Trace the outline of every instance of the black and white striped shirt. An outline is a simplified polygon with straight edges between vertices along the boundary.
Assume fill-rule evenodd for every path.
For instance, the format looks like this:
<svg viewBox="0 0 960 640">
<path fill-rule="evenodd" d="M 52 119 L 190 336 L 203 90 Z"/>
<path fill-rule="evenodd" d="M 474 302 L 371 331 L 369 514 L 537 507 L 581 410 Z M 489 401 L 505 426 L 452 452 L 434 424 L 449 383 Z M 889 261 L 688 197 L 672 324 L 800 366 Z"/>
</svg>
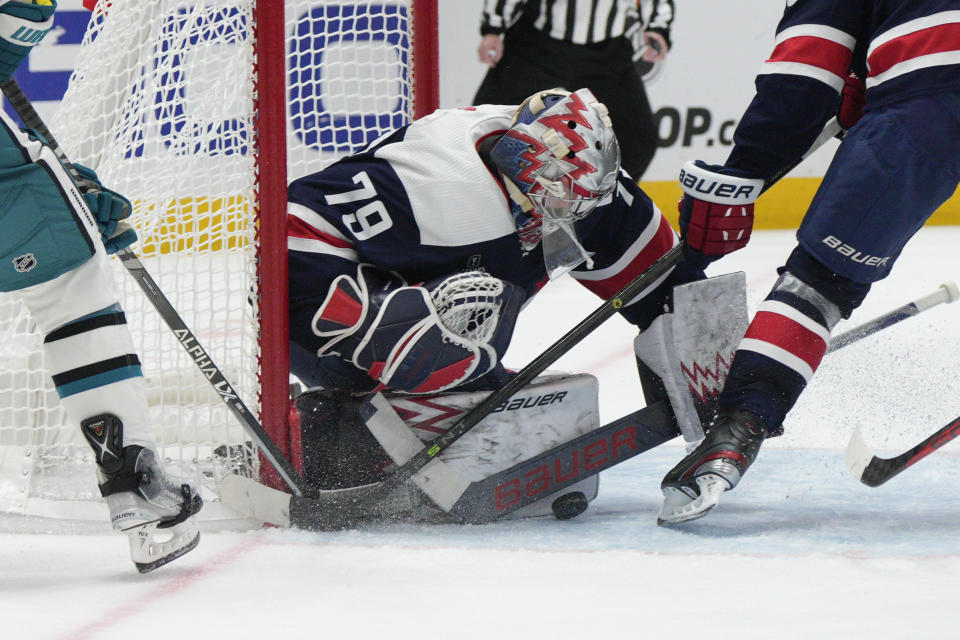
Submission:
<svg viewBox="0 0 960 640">
<path fill-rule="evenodd" d="M 537 29 L 556 39 L 578 44 L 592 44 L 633 33 L 641 21 L 641 4 L 650 6 L 650 12 L 645 23 L 645 30 L 658 32 L 670 45 L 670 29 L 674 16 L 674 0 L 647 0 L 643 2 L 636 0 L 484 0 L 481 22 L 481 35 L 501 34 L 516 23 L 521 17 L 525 17 Z"/>
</svg>

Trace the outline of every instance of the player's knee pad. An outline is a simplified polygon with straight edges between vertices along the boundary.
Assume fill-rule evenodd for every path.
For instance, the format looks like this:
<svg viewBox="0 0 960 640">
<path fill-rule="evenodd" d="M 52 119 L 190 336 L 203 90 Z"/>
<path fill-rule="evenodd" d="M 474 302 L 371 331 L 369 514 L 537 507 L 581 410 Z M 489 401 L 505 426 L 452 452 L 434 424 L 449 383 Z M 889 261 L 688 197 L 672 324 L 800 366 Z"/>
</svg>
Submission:
<svg viewBox="0 0 960 640">
<path fill-rule="evenodd" d="M 871 287 L 871 283 L 859 283 L 832 272 L 804 249 L 798 245 L 790 255 L 785 266 L 778 271 L 782 274 L 789 272 L 812 291 L 797 287 L 803 297 L 809 297 L 811 301 L 824 300 L 815 304 L 828 303 L 836 308 L 842 318 L 849 318 L 852 313 L 863 301 Z M 830 313 L 826 307 L 823 312 Z M 829 325 L 831 329 L 836 321 Z"/>
<path fill-rule="evenodd" d="M 50 280 L 22 290 L 18 293 L 41 331 L 47 333 L 81 316 L 97 312 L 118 302 L 116 287 L 108 257 L 101 251 L 78 266 Z"/>
</svg>

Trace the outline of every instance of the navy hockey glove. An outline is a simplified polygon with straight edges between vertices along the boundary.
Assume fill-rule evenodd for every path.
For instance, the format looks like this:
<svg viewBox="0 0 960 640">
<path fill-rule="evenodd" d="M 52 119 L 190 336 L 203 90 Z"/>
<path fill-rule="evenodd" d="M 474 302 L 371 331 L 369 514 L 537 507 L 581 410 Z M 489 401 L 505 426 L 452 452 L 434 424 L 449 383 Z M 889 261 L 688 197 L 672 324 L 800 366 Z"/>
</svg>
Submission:
<svg viewBox="0 0 960 640">
<path fill-rule="evenodd" d="M 56 9 L 56 0 L 36 0 L 32 1 L 0 0 L 0 82 L 7 82 L 14 72 L 33 47 L 41 41 L 53 25 L 53 15 Z"/>
<path fill-rule="evenodd" d="M 313 334 L 332 339 L 317 352 L 321 359 L 333 350 L 388 388 L 411 393 L 432 393 L 456 387 L 484 376 L 494 369 L 508 346 L 524 295 L 518 287 L 479 271 L 463 272 L 428 282 L 421 286 L 402 286 L 368 265 L 360 264 L 356 278 L 346 275 L 338 276 L 313 320 Z"/>
<path fill-rule="evenodd" d="M 838 122 L 846 131 L 854 126 L 862 116 L 865 105 L 865 82 L 852 72 L 847 77 L 841 93 L 837 117 Z"/>
<path fill-rule="evenodd" d="M 73 165 L 80 177 L 78 185 L 88 206 L 95 218 L 107 253 L 112 255 L 136 242 L 137 235 L 134 229 L 122 221 L 131 215 L 132 205 L 126 197 L 103 186 L 94 170 L 81 165 Z"/>
<path fill-rule="evenodd" d="M 684 259 L 693 266 L 703 268 L 720 257 L 745 246 L 749 240 L 753 225 L 754 203 L 763 188 L 764 180 L 747 175 L 742 171 L 707 165 L 700 161 L 686 163 L 680 172 L 680 183 L 685 194 L 678 204 L 681 235 L 686 244 Z"/>
</svg>

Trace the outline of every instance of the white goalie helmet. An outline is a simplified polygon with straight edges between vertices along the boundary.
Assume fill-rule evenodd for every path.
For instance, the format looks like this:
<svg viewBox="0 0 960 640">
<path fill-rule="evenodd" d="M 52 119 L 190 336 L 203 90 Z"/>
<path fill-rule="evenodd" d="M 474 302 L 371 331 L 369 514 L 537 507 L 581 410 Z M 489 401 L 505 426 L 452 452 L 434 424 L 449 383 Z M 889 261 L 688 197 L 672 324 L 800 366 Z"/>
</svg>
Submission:
<svg viewBox="0 0 960 640">
<path fill-rule="evenodd" d="M 587 88 L 571 93 L 557 88 L 535 94 L 522 103 L 514 114 L 512 127 L 491 148 L 491 159 L 499 171 L 512 201 L 512 210 L 523 250 L 529 251 L 542 241 L 548 276 L 555 279 L 590 257 L 577 240 L 574 223 L 586 216 L 615 190 L 620 167 L 620 150 L 607 109 Z"/>
</svg>

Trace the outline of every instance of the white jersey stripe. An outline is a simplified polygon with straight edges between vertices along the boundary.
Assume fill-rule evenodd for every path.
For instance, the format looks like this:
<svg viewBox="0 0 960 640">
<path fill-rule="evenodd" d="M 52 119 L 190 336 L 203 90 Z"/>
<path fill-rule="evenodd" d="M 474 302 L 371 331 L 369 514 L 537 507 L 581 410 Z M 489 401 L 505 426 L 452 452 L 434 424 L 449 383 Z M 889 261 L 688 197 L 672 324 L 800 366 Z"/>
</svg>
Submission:
<svg viewBox="0 0 960 640">
<path fill-rule="evenodd" d="M 764 62 L 758 75 L 771 74 L 778 74 L 802 76 L 808 77 L 823 82 L 840 93 L 844 85 L 844 78 L 819 67 L 814 66 L 801 63 L 789 62 Z"/>
<path fill-rule="evenodd" d="M 844 46 L 852 51 L 856 43 L 856 39 L 852 36 L 841 30 L 826 25 L 814 24 L 804 24 L 791 27 L 784 30 L 777 34 L 775 41 L 775 46 L 795 37 L 815 37 L 828 40 Z"/>
<path fill-rule="evenodd" d="M 577 271 L 571 272 L 572 276 L 579 281 L 600 281 L 605 280 L 618 274 L 630 264 L 644 249 L 653 238 L 659 230 L 662 216 L 658 208 L 653 204 L 654 214 L 650 221 L 641 234 L 626 250 L 616 262 L 604 269 L 588 271 Z M 673 242 L 676 244 L 676 237 Z"/>
<path fill-rule="evenodd" d="M 937 13 L 908 21 L 894 27 L 873 39 L 868 49 L 867 57 L 871 56 L 875 49 L 897 38 L 925 29 L 953 23 L 960 23 L 960 10 L 951 10 Z"/>
<path fill-rule="evenodd" d="M 342 234 L 339 230 L 320 215 L 307 207 L 293 202 L 288 203 L 288 214 L 297 218 L 326 235 L 343 241 L 352 244 L 352 241 Z"/>
<path fill-rule="evenodd" d="M 867 78 L 865 84 L 868 89 L 894 78 L 924 68 L 956 64 L 960 64 L 960 50 L 954 51 L 937 53 L 916 57 L 894 65 L 882 73 Z"/>
<path fill-rule="evenodd" d="M 351 248 L 343 248 L 335 247 L 326 242 L 316 239 L 293 237 L 288 237 L 288 249 L 292 251 L 298 251 L 310 253 L 323 254 L 334 256 L 355 262 L 359 262 L 359 258 L 357 252 Z"/>
<path fill-rule="evenodd" d="M 813 375 L 814 371 L 805 361 L 789 352 L 768 342 L 749 338 L 743 338 L 738 346 L 738 350 L 745 350 L 754 352 L 770 358 L 793 370 L 803 377 L 806 382 L 809 382 Z"/>
</svg>

